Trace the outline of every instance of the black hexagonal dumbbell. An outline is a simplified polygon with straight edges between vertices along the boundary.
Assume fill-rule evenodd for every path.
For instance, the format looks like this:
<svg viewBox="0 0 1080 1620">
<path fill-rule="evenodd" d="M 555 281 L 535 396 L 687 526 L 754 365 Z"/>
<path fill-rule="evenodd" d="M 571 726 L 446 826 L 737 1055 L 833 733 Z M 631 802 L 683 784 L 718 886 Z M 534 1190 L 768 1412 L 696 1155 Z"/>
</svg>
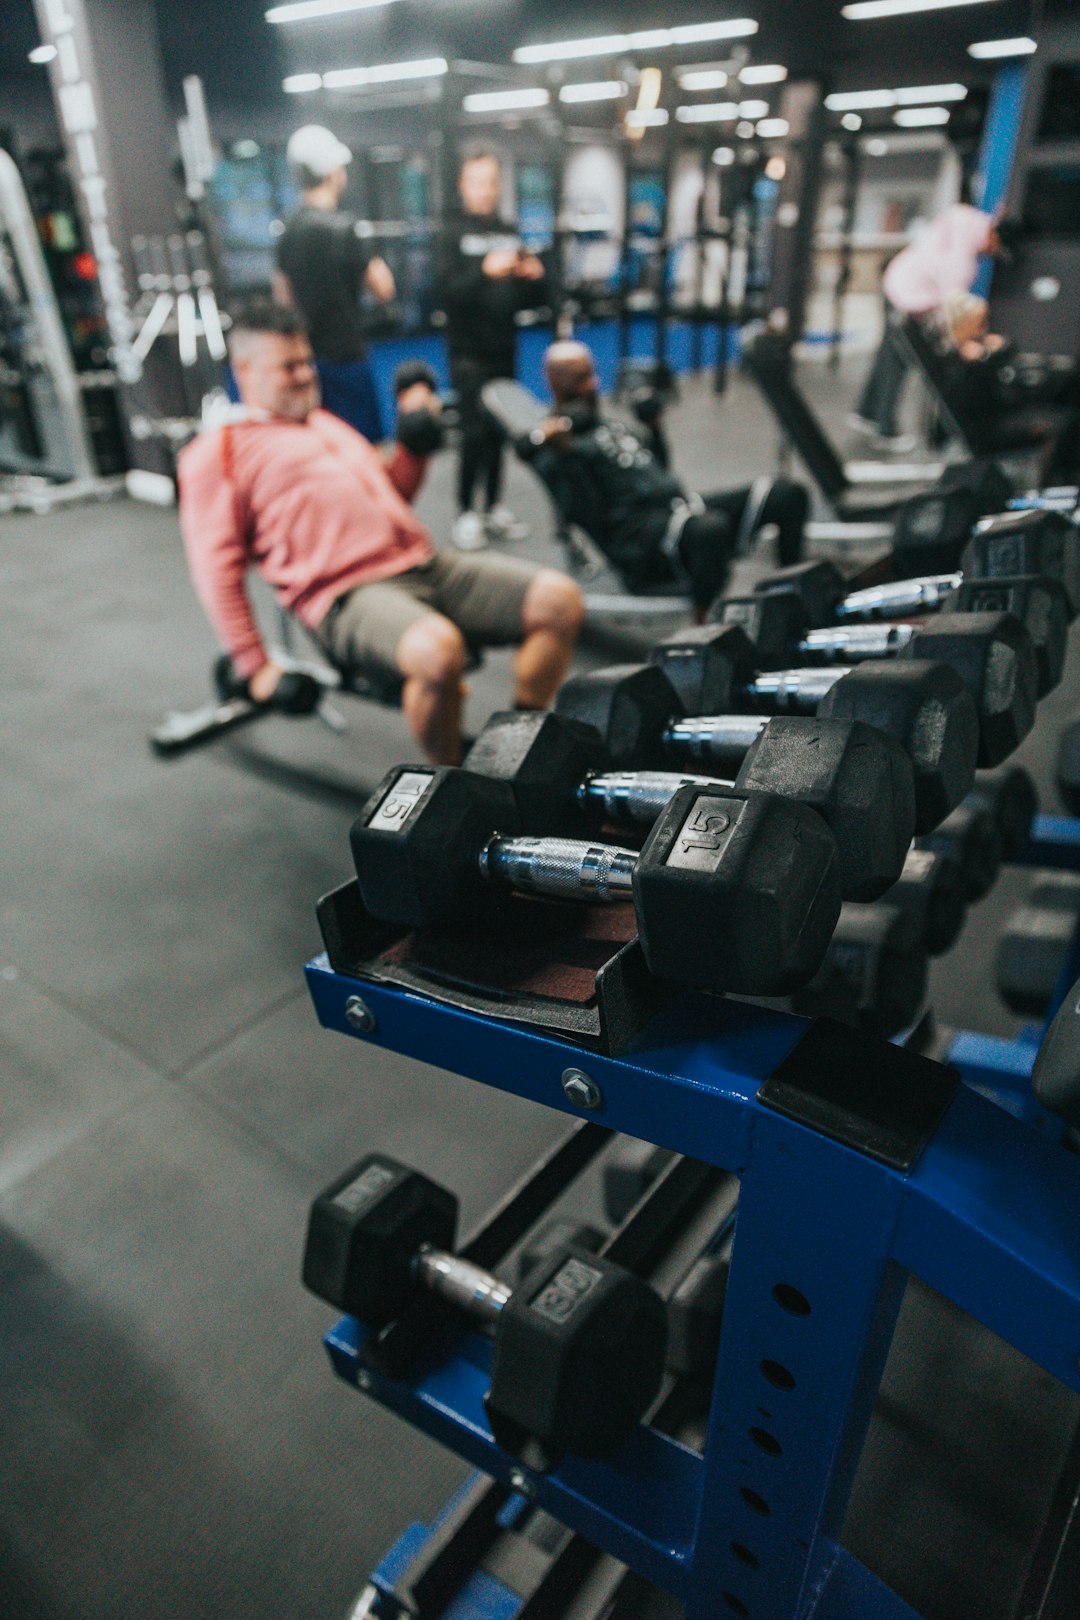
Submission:
<svg viewBox="0 0 1080 1620">
<path fill-rule="evenodd" d="M 1060 512 L 1022 510 L 1005 513 L 979 521 L 961 559 L 961 567 L 966 577 L 988 579 L 1037 575 L 1058 580 L 1066 592 L 1073 618 L 1080 610 L 1080 542 L 1075 525 Z"/>
<path fill-rule="evenodd" d="M 968 890 L 959 861 L 953 855 L 914 846 L 909 851 L 900 877 L 883 898 L 884 905 L 893 907 L 908 916 L 914 927 L 917 940 L 929 956 L 937 956 L 949 950 L 958 937 L 965 920 L 968 902 Z"/>
<path fill-rule="evenodd" d="M 678 787 L 689 783 L 704 789 L 774 792 L 810 806 L 820 814 L 836 838 L 843 897 L 868 900 L 878 897 L 898 876 L 915 827 L 914 782 L 910 761 L 898 743 L 858 721 L 779 718 L 769 722 L 748 749 L 734 778 L 663 771 L 614 771 L 605 769 L 607 754 L 603 739 L 594 728 L 563 714 L 509 713 L 493 715 L 468 754 L 465 768 L 511 782 L 523 827 L 538 834 L 571 834 L 585 823 L 652 826 Z"/>
<path fill-rule="evenodd" d="M 1071 615 L 1068 596 L 1060 582 L 1040 576 L 969 580 L 958 572 L 869 587 L 851 593 L 836 603 L 835 618 L 824 625 L 812 626 L 795 591 L 778 589 L 742 597 L 720 598 L 710 607 L 712 622 L 738 624 L 755 641 L 763 668 L 776 667 L 801 654 L 804 639 L 812 629 L 816 634 L 808 643 L 814 657 L 822 646 L 836 658 L 850 662 L 900 651 L 915 635 L 916 624 L 889 622 L 938 612 L 1010 614 L 1022 623 L 1035 651 L 1039 698 L 1045 696 L 1059 684 L 1063 674 Z M 840 638 L 835 649 L 827 633 Z"/>
<path fill-rule="evenodd" d="M 779 693 L 806 687 L 816 692 L 819 672 L 832 684 L 843 672 L 834 666 L 818 672 L 819 663 L 831 666 L 892 658 L 944 663 L 955 670 L 972 696 L 979 717 L 979 764 L 998 765 L 1020 744 L 1034 722 L 1038 682 L 1036 653 L 1024 626 L 1008 613 L 947 614 L 913 625 L 837 627 L 809 630 L 789 652 L 794 663 L 807 667 L 759 672 L 748 680 L 756 655 L 749 640 L 737 626 L 707 625 L 685 630 L 658 643 L 652 655 L 668 675 L 688 712 L 710 712 L 736 704 L 741 690 L 743 706 L 762 706 Z"/>
<path fill-rule="evenodd" d="M 556 710 L 592 725 L 603 734 L 614 767 L 647 768 L 662 765 L 665 759 L 694 759 L 717 770 L 739 769 L 750 747 L 764 730 L 767 720 L 743 713 L 724 712 L 725 704 L 707 702 L 725 694 L 744 708 L 862 722 L 898 742 L 911 760 L 915 784 L 916 830 L 930 830 L 960 802 L 974 780 L 979 730 L 975 706 L 960 677 L 947 665 L 920 662 L 869 664 L 850 669 L 752 673 L 753 648 L 736 626 L 705 626 L 659 648 L 660 661 L 653 665 L 623 665 L 574 676 L 564 684 L 556 699 Z"/>
<path fill-rule="evenodd" d="M 1029 844 L 1033 823 L 1038 812 L 1038 794 L 1031 776 L 1021 766 L 1004 766 L 996 770 L 977 772 L 974 786 L 965 801 L 989 811 L 998 826 L 1003 859 L 1012 861 Z"/>
<path fill-rule="evenodd" d="M 969 797 L 931 833 L 919 836 L 917 847 L 951 857 L 959 867 L 967 901 L 970 905 L 984 897 L 996 882 L 1003 858 L 1003 840 L 1000 826 L 992 811 L 975 797 Z"/>
<path fill-rule="evenodd" d="M 825 1016 L 890 1037 L 913 1024 L 925 999 L 927 976 L 927 953 L 912 916 L 897 908 L 881 902 L 874 904 L 845 904 L 826 958 L 817 975 L 792 998 L 795 1011 L 810 1016 Z"/>
<path fill-rule="evenodd" d="M 495 1441 L 533 1467 L 548 1468 L 564 1452 L 601 1457 L 622 1445 L 657 1394 L 663 1371 L 666 1336 L 665 1306 L 652 1288 L 628 1271 L 576 1245 L 563 1245 L 540 1262 L 516 1290 L 454 1252 L 458 1201 L 447 1189 L 383 1154 L 369 1154 L 326 1188 L 311 1206 L 303 1264 L 303 1281 L 317 1296 L 376 1330 L 398 1319 L 419 1293 L 430 1293 L 479 1323 L 494 1327 L 495 1341 L 487 1409 Z"/>
<path fill-rule="evenodd" d="M 600 843 L 518 835 L 519 816 L 511 784 L 458 769 L 399 767 L 386 777 L 351 830 L 352 849 L 363 904 L 374 917 L 414 928 L 452 921 L 461 925 L 490 913 L 507 890 L 570 901 L 633 901 L 641 945 L 650 970 L 660 978 L 703 988 L 768 995 L 802 982 L 817 969 L 838 915 L 840 900 L 836 842 L 816 811 L 773 794 L 681 788 L 669 801 L 640 853 Z"/>
</svg>

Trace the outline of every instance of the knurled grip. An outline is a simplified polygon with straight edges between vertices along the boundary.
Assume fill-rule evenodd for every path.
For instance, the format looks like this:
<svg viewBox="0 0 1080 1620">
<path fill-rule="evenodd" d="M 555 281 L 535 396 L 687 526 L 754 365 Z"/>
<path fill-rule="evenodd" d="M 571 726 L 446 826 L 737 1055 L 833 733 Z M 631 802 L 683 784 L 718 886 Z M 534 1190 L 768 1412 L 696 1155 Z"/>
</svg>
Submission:
<svg viewBox="0 0 1080 1620">
<path fill-rule="evenodd" d="M 797 646 L 798 655 L 810 658 L 826 658 L 844 662 L 853 662 L 890 656 L 908 644 L 914 633 L 913 625 L 884 622 L 824 628 L 808 631 Z"/>
<path fill-rule="evenodd" d="M 636 852 L 619 847 L 568 839 L 519 837 L 492 839 L 480 855 L 481 870 L 486 877 L 502 882 L 516 891 L 539 894 L 554 898 L 601 902 L 625 900 L 632 896 L 632 877 L 638 858 Z"/>
<path fill-rule="evenodd" d="M 764 703 L 777 712 L 799 714 L 812 713 L 846 671 L 833 668 L 796 668 L 780 671 L 759 673 L 746 687 L 745 692 L 748 701 Z"/>
<path fill-rule="evenodd" d="M 721 715 L 686 718 L 674 722 L 666 729 L 663 740 L 665 748 L 697 758 L 707 760 L 719 757 L 731 758 L 745 755 L 757 739 L 767 723 L 765 718 L 758 716 Z"/>
<path fill-rule="evenodd" d="M 932 609 L 941 606 L 948 595 L 963 583 L 963 574 L 957 572 L 928 576 L 872 587 L 851 593 L 837 607 L 837 616 L 842 619 L 868 619 L 889 618 L 897 614 Z"/>
<path fill-rule="evenodd" d="M 652 826 L 680 786 L 695 785 L 711 789 L 728 788 L 733 784 L 702 775 L 655 771 L 601 773 L 588 779 L 579 787 L 578 798 L 584 805 L 601 810 L 608 820 Z"/>
</svg>

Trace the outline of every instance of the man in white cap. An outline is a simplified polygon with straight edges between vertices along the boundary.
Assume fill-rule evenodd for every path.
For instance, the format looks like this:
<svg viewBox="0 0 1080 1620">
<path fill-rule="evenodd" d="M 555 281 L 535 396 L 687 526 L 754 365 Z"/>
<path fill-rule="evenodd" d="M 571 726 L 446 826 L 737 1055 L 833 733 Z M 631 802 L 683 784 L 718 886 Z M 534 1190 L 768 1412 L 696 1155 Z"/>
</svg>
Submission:
<svg viewBox="0 0 1080 1620">
<path fill-rule="evenodd" d="M 277 302 L 295 305 L 303 314 L 314 350 L 324 408 L 348 422 L 374 444 L 385 437 L 378 398 L 368 361 L 359 298 L 364 287 L 384 304 L 395 297 L 394 277 L 382 257 L 374 257 L 357 231 L 356 218 L 338 208 L 347 184 L 346 168 L 353 154 L 325 126 L 310 124 L 295 131 L 287 144 L 287 155 L 301 193 L 300 205 L 288 220 L 278 244 L 278 267 L 274 290 Z"/>
</svg>

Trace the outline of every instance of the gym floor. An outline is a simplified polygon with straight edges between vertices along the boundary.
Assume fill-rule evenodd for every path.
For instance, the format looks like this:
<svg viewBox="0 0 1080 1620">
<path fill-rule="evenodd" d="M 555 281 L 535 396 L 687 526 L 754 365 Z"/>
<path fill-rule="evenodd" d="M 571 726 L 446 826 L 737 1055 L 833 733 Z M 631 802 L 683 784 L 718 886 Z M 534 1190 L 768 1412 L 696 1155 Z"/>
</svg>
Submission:
<svg viewBox="0 0 1080 1620">
<path fill-rule="evenodd" d="M 0 551 L 7 609 L 0 956 L 1 1044 L 8 1078 L 0 1102 L 0 1458 L 0 1613 L 15 1620 L 308 1620 L 341 1616 L 372 1564 L 410 1520 L 433 1514 L 465 1471 L 459 1462 L 333 1379 L 319 1341 L 333 1314 L 302 1291 L 298 1270 L 308 1201 L 335 1173 L 373 1146 L 400 1156 L 460 1192 L 468 1224 L 561 1128 L 561 1116 L 319 1030 L 300 973 L 318 947 L 315 898 L 347 876 L 349 820 L 386 769 L 412 753 L 399 713 L 343 700 L 351 729 L 338 738 L 317 723 L 275 719 L 173 764 L 152 759 L 145 738 L 167 709 L 204 702 L 214 644 L 186 579 L 175 513 L 119 501 L 6 520 Z M 687 383 L 671 420 L 680 472 L 705 490 L 774 470 L 776 432 L 751 387 L 737 377 L 721 403 L 702 379 Z M 934 1000 L 941 1020 L 1007 1034 L 1015 1025 L 988 987 L 996 928 L 1025 880 L 1008 873 L 934 972 Z M 1077 678 L 1076 660 L 1022 752 L 1050 809 L 1053 748 Z M 838 434 L 863 368 L 807 365 L 813 396 Z M 545 501 L 525 469 L 510 465 L 509 499 L 535 529 L 527 554 L 553 561 Z M 474 731 L 509 692 L 509 655 L 495 654 L 473 678 L 468 723 Z M 419 503 L 438 540 L 449 533 L 452 465 L 443 457 Z M 581 660 L 612 662 L 613 643 L 591 635 Z"/>
</svg>

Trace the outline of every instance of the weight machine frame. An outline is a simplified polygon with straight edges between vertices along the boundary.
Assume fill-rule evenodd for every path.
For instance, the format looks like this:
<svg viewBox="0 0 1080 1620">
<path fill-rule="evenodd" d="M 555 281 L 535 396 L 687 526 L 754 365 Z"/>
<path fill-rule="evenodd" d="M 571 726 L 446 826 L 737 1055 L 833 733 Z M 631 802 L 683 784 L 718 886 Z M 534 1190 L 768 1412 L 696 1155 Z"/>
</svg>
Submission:
<svg viewBox="0 0 1080 1620">
<path fill-rule="evenodd" d="M 738 1219 L 704 1454 L 642 1425 L 610 1459 L 565 1458 L 547 1475 L 530 1471 L 495 1445 L 484 1412 L 491 1344 L 463 1328 L 456 1354 L 412 1377 L 389 1377 L 367 1357 L 368 1330 L 346 1317 L 325 1338 L 337 1374 L 685 1604 L 686 1620 L 715 1620 L 724 1614 L 803 1620 L 917 1620 L 913 1611 L 844 1549 L 838 1537 L 908 1275 L 912 1273 L 1073 1391 L 1080 1391 L 1080 1158 L 1061 1149 L 1062 1122 L 1040 1109 L 1027 1082 L 1038 1039 L 1011 1044 L 961 1034 L 948 1052 L 954 1071 L 877 1038 L 722 998 L 686 995 L 670 1001 L 619 1052 L 583 1051 L 562 1039 L 333 967 L 325 953 L 306 966 L 309 987 L 321 1025 L 706 1162 L 741 1177 Z M 1021 864 L 1080 870 L 1080 822 L 1040 817 Z M 531 1204 L 514 1219 L 512 1198 L 466 1250 L 496 1261 L 495 1230 L 508 1248 L 537 1215 Z M 561 1077 L 582 1062 L 603 1098 L 595 1115 L 570 1105 Z M 1076 949 L 1062 974 L 1061 995 L 1077 969 Z"/>
</svg>

